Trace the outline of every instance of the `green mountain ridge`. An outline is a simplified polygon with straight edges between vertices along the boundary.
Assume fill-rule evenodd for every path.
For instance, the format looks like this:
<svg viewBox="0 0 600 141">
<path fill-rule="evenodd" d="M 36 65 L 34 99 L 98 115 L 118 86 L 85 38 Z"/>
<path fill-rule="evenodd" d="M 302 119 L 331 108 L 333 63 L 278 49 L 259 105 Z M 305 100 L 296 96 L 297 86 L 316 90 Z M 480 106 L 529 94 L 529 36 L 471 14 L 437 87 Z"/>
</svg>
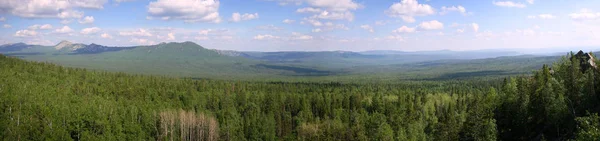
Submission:
<svg viewBox="0 0 600 141">
<path fill-rule="evenodd" d="M 170 43 L 161 43 L 156 45 L 125 47 L 110 47 L 94 44 L 81 44 L 64 41 L 54 46 L 39 46 L 22 44 L 6 45 L 0 46 L 0 53 L 11 56 L 16 56 L 28 60 L 44 62 L 50 62 L 66 66 L 111 71 L 140 74 L 163 75 L 177 77 L 184 77 L 218 79 L 255 80 L 286 80 L 290 79 L 312 81 L 363 81 L 367 79 L 387 81 L 410 80 L 465 79 L 471 74 L 477 77 L 500 76 L 526 74 L 540 67 L 539 64 L 550 63 L 560 57 L 554 56 L 539 56 L 531 55 L 509 56 L 502 57 L 497 53 L 493 53 L 487 58 L 482 58 L 486 53 L 481 51 L 454 53 L 452 51 L 432 52 L 389 54 L 379 54 L 343 51 L 297 52 L 245 52 L 209 49 L 192 42 Z M 468 56 L 475 53 L 481 56 Z"/>
</svg>

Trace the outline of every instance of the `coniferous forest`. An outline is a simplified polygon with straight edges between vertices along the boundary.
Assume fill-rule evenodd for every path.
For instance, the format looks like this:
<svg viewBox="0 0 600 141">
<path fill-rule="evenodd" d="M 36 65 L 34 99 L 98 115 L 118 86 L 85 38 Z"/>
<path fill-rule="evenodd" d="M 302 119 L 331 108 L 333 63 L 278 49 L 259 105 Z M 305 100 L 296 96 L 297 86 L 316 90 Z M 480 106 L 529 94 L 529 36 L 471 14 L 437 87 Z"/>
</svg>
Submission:
<svg viewBox="0 0 600 141">
<path fill-rule="evenodd" d="M 264 82 L 221 80 L 201 80 L 97 71 L 59 66 L 50 63 L 32 62 L 0 55 L 0 126 L 0 137 L 5 140 L 235 140 L 437 140 L 600 140 L 600 70 L 594 64 L 584 57 L 571 53 L 553 64 L 539 64 L 543 68 L 528 75 L 486 80 L 410 81 L 394 83 L 372 83 L 368 84 L 350 83 L 283 82 Z"/>
</svg>

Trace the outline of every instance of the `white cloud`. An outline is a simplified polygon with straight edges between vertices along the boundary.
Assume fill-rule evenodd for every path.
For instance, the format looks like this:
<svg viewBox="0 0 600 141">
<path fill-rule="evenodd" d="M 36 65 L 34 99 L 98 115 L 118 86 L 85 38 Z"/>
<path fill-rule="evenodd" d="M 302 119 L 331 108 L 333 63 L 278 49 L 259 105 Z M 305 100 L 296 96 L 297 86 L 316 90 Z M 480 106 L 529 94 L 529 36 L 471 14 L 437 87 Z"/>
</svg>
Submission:
<svg viewBox="0 0 600 141">
<path fill-rule="evenodd" d="M 72 20 L 61 20 L 61 22 L 59 23 L 64 24 L 68 24 L 72 22 Z"/>
<path fill-rule="evenodd" d="M 84 20 L 79 20 L 79 23 L 82 24 L 90 24 L 94 22 L 95 21 L 93 16 L 87 16 L 82 19 Z"/>
<path fill-rule="evenodd" d="M 317 33 L 322 32 L 322 29 L 320 28 L 315 28 L 317 29 L 314 29 L 311 31 Z"/>
<path fill-rule="evenodd" d="M 45 30 L 54 28 L 51 26 L 53 25 L 47 24 L 40 25 L 37 24 L 27 27 L 31 30 L 36 30 L 38 29 Z"/>
<path fill-rule="evenodd" d="M 535 0 L 525 0 L 530 4 L 534 4 Z"/>
<path fill-rule="evenodd" d="M 144 36 L 148 37 L 153 35 L 148 31 L 145 29 L 139 28 L 141 29 L 130 31 L 123 31 L 119 32 L 119 35 L 124 36 Z"/>
<path fill-rule="evenodd" d="M 318 9 L 320 8 L 305 7 L 306 8 L 301 8 L 296 10 L 297 13 L 319 13 L 323 11 L 324 10 Z"/>
<path fill-rule="evenodd" d="M 5 22 L 6 20 L 6 18 L 4 17 L 0 17 L 0 22 Z"/>
<path fill-rule="evenodd" d="M 472 23 L 471 26 L 474 32 L 478 32 L 479 30 L 479 25 L 476 23 Z"/>
<path fill-rule="evenodd" d="M 360 6 L 360 5 L 351 0 L 306 0 L 306 4 L 307 3 L 312 6 L 326 9 L 330 11 L 340 12 L 344 12 L 358 9 Z"/>
<path fill-rule="evenodd" d="M 255 28 L 261 30 L 274 31 L 279 31 L 283 30 L 283 28 L 275 26 L 271 24 L 272 25 L 269 25 L 259 26 Z"/>
<path fill-rule="evenodd" d="M 444 6 L 442 7 L 442 11 L 439 13 L 442 15 L 444 15 L 450 12 L 454 12 L 455 11 L 460 13 L 464 15 L 468 14 L 466 13 L 466 9 L 462 6 L 458 5 L 460 6 L 454 6 L 448 7 Z"/>
<path fill-rule="evenodd" d="M 221 22 L 221 18 L 218 13 L 219 9 L 220 2 L 217 0 L 160 0 L 152 2 L 148 5 L 148 19 L 173 20 L 182 20 L 186 22 L 204 22 L 217 23 Z"/>
<path fill-rule="evenodd" d="M 594 12 L 588 9 L 581 9 L 580 12 L 576 13 L 569 14 L 569 17 L 574 20 L 584 21 L 589 20 L 596 20 L 600 19 L 600 12 Z"/>
<path fill-rule="evenodd" d="M 267 34 L 263 35 L 258 35 L 254 36 L 254 38 L 252 39 L 257 40 L 275 40 L 280 39 L 282 38 L 278 36 L 268 35 L 270 34 Z"/>
<path fill-rule="evenodd" d="M 537 19 L 535 18 L 544 19 L 554 19 L 557 17 L 551 14 L 541 14 L 539 15 L 531 15 L 527 17 L 530 19 Z"/>
<path fill-rule="evenodd" d="M 392 31 L 395 33 L 412 33 L 416 31 L 416 29 L 414 28 L 410 28 L 406 26 L 403 26 L 395 30 Z"/>
<path fill-rule="evenodd" d="M 459 33 L 464 33 L 465 30 L 463 29 L 457 29 L 456 32 Z"/>
<path fill-rule="evenodd" d="M 332 12 L 324 11 L 319 14 L 314 15 L 309 18 L 316 19 L 334 20 L 345 20 L 352 21 L 354 18 L 354 14 L 348 11 L 344 12 Z"/>
<path fill-rule="evenodd" d="M 130 42 L 135 43 L 139 45 L 151 45 L 156 44 L 155 42 L 147 39 L 139 38 L 132 38 L 130 41 Z"/>
<path fill-rule="evenodd" d="M 373 33 L 374 31 L 373 27 L 372 27 L 369 25 L 361 25 L 360 28 L 367 30 L 369 32 Z"/>
<path fill-rule="evenodd" d="M 315 26 L 313 27 L 318 27 L 323 26 L 323 23 L 317 20 L 313 19 L 306 19 L 302 22 L 301 22 L 302 24 L 307 23 L 310 25 Z"/>
<path fill-rule="evenodd" d="M 112 0 L 117 3 L 126 2 L 131 2 L 136 0 Z"/>
<path fill-rule="evenodd" d="M 288 24 L 291 24 L 295 22 L 295 20 L 286 19 L 281 22 Z"/>
<path fill-rule="evenodd" d="M 82 29 L 80 33 L 83 34 L 94 34 L 99 32 L 100 30 L 101 32 L 101 29 L 97 27 L 92 27 L 90 28 L 86 28 Z"/>
<path fill-rule="evenodd" d="M 552 19 L 556 18 L 556 16 L 549 14 L 542 14 L 537 16 L 540 18 L 543 19 Z"/>
<path fill-rule="evenodd" d="M 204 29 L 197 32 L 201 35 L 214 35 L 218 36 L 231 34 L 229 32 L 229 30 L 225 29 Z"/>
<path fill-rule="evenodd" d="M 296 10 L 296 12 L 301 13 L 312 13 L 315 14 L 309 17 L 315 19 L 340 20 L 345 20 L 352 21 L 354 18 L 354 14 L 351 12 L 353 11 L 363 7 L 363 6 L 357 3 L 352 0 L 266 0 L 269 1 L 277 1 L 281 4 L 285 4 L 294 3 L 300 5 L 306 3 L 308 7 L 301 8 Z"/>
<path fill-rule="evenodd" d="M 71 29 L 71 28 L 67 26 L 63 26 L 62 28 L 58 29 L 55 30 L 56 33 L 69 33 L 73 31 L 73 29 Z"/>
<path fill-rule="evenodd" d="M 101 33 L 101 38 L 110 39 L 114 38 L 109 34 L 105 33 L 104 33 L 102 35 Z"/>
<path fill-rule="evenodd" d="M 36 36 L 38 33 L 34 30 L 21 30 L 17 31 L 14 35 L 14 36 L 19 37 L 29 37 Z"/>
<path fill-rule="evenodd" d="M 404 38 L 402 36 L 398 35 L 389 35 L 391 36 L 387 36 L 386 39 L 390 40 L 399 41 L 404 41 Z"/>
<path fill-rule="evenodd" d="M 4 28 L 11 28 L 12 26 L 8 24 L 4 24 L 3 27 Z"/>
<path fill-rule="evenodd" d="M 428 30 L 432 30 L 443 29 L 444 26 L 443 23 L 440 22 L 436 20 L 432 20 L 434 21 L 425 22 L 421 22 L 423 23 L 419 24 L 419 27 L 422 29 Z"/>
<path fill-rule="evenodd" d="M 403 21 L 411 23 L 417 21 L 413 18 L 416 16 L 424 16 L 431 15 L 435 14 L 435 10 L 430 5 L 424 4 L 419 4 L 417 0 L 403 0 L 399 3 L 395 3 L 389 7 L 389 9 L 385 11 L 386 14 L 392 17 L 398 17 L 402 19 L 403 19 Z"/>
<path fill-rule="evenodd" d="M 63 19 L 70 18 L 80 18 L 83 16 L 83 12 L 76 9 L 80 8 L 97 9 L 102 9 L 107 0 L 3 0 L 0 4 L 0 12 L 5 13 L 9 13 L 16 16 L 30 18 L 59 18 Z"/>
<path fill-rule="evenodd" d="M 390 22 L 384 21 L 377 21 L 376 20 L 375 25 L 379 25 L 382 26 L 387 24 Z"/>
<path fill-rule="evenodd" d="M 174 33 L 169 33 L 167 36 L 167 40 L 175 40 L 176 38 L 174 35 Z"/>
<path fill-rule="evenodd" d="M 525 8 L 526 6 L 525 4 L 512 2 L 513 1 L 497 1 L 499 2 L 494 1 L 493 4 L 497 6 L 503 7 L 518 8 Z"/>
<path fill-rule="evenodd" d="M 289 38 L 292 40 L 309 40 L 313 39 L 313 36 L 303 34 L 295 32 L 292 32 L 292 36 Z"/>
<path fill-rule="evenodd" d="M 258 13 L 251 14 L 245 13 L 246 14 L 241 14 L 236 12 L 232 14 L 232 17 L 230 21 L 235 22 L 245 21 L 249 20 L 258 19 L 259 17 Z"/>
</svg>

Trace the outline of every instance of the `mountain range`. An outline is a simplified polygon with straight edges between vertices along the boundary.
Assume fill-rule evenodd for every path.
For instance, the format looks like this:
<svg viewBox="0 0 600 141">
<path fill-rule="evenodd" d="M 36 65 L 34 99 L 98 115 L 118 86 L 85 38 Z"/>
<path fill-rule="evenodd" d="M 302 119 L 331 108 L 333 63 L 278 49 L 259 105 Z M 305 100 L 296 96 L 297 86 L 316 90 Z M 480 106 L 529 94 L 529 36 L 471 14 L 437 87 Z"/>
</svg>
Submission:
<svg viewBox="0 0 600 141">
<path fill-rule="evenodd" d="M 476 51 L 452 51 L 448 50 L 411 52 L 382 50 L 358 52 L 342 51 L 301 52 L 297 51 L 281 52 L 253 52 L 207 49 L 193 42 L 169 43 L 162 43 L 154 45 L 125 47 L 111 47 L 95 44 L 85 44 L 63 41 L 54 46 L 43 46 L 20 43 L 0 45 L 0 53 L 29 60 L 49 62 L 71 67 L 76 67 L 110 71 L 183 77 L 221 79 L 248 79 L 281 80 L 288 78 L 301 79 L 335 80 L 342 79 L 360 80 L 364 76 L 380 79 L 454 79 L 461 78 L 465 74 L 485 74 L 485 76 L 498 76 L 528 73 L 535 69 L 539 68 L 539 64 L 550 63 L 560 57 L 556 56 L 524 55 L 511 51 L 486 50 Z"/>
</svg>

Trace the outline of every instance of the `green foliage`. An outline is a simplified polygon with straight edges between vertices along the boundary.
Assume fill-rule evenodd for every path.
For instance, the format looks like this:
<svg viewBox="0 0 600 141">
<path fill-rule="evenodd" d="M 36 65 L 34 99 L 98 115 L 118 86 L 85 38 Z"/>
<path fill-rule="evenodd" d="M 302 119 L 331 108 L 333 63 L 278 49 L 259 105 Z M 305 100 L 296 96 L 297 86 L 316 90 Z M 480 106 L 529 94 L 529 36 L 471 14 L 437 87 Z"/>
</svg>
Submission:
<svg viewBox="0 0 600 141">
<path fill-rule="evenodd" d="M 578 132 L 576 135 L 576 139 L 578 140 L 587 141 L 594 141 L 600 139 L 600 118 L 597 113 L 582 117 L 578 117 L 574 120 L 576 120 L 578 124 L 577 128 Z"/>
<path fill-rule="evenodd" d="M 573 59 L 564 59 L 556 63 L 553 69 L 545 65 L 531 77 L 527 76 L 507 78 L 502 82 L 492 80 L 468 81 L 412 81 L 392 83 L 339 83 L 226 81 L 222 80 L 198 80 L 95 71 L 73 68 L 67 68 L 49 63 L 30 62 L 0 55 L 0 97 L 0 137 L 4 140 L 184 140 L 192 139 L 217 140 L 537 140 L 598 139 L 598 126 L 598 70 L 577 73 L 572 71 L 577 65 Z"/>
</svg>

